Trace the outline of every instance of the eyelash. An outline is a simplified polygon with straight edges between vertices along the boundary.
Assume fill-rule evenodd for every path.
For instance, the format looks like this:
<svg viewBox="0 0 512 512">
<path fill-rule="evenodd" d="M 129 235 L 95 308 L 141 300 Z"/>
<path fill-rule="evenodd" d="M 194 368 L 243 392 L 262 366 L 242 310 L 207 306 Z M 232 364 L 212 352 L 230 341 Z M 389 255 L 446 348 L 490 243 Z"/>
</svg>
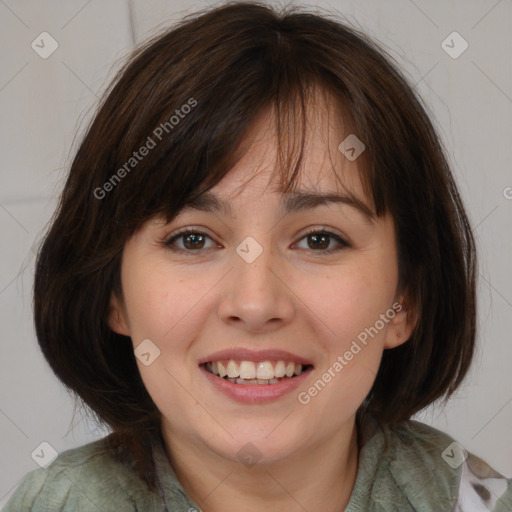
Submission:
<svg viewBox="0 0 512 512">
<path fill-rule="evenodd" d="M 176 240 L 190 234 L 200 235 L 212 239 L 208 235 L 196 229 L 190 228 L 186 228 L 174 234 L 171 237 L 166 239 L 161 242 L 164 246 L 169 248 L 174 252 L 178 252 L 186 255 L 187 256 L 194 256 L 194 253 L 200 253 L 206 251 L 202 249 L 193 250 L 177 248 L 177 247 L 173 245 Z M 303 234 L 299 241 L 313 234 L 321 235 L 325 235 L 337 241 L 340 245 L 334 248 L 326 250 L 310 250 L 313 252 L 317 252 L 323 254 L 332 254 L 350 246 L 350 244 L 337 234 L 321 229 L 315 228 Z"/>
</svg>

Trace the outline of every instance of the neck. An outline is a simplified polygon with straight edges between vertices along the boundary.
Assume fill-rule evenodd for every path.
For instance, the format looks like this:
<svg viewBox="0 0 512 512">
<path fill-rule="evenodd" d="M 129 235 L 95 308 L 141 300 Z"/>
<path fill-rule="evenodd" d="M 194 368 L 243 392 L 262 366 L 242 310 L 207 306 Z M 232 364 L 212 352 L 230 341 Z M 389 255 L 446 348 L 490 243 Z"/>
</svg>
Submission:
<svg viewBox="0 0 512 512">
<path fill-rule="evenodd" d="M 221 457 L 204 446 L 179 437 L 175 432 L 171 434 L 164 431 L 164 436 L 170 461 L 180 483 L 190 498 L 205 512 L 219 512 L 228 509 L 255 512 L 264 509 L 269 512 L 303 512 L 307 510 L 321 510 L 327 512 L 342 512 L 347 505 L 356 479 L 359 455 L 356 428 L 353 420 L 329 438 L 313 443 L 289 456 L 269 463 L 257 463 L 250 467 Z"/>
</svg>

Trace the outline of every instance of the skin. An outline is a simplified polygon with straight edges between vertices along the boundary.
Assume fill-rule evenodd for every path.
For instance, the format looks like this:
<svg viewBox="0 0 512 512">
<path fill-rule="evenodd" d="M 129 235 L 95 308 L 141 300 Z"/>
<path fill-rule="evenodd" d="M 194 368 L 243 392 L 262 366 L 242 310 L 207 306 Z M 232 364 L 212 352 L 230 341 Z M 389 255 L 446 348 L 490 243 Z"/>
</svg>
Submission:
<svg viewBox="0 0 512 512">
<path fill-rule="evenodd" d="M 234 216 L 188 209 L 166 225 L 160 218 L 149 221 L 126 242 L 121 269 L 123 300 L 112 294 L 109 319 L 112 330 L 131 337 L 135 348 L 148 337 L 160 349 L 160 355 L 149 367 L 136 360 L 144 383 L 162 415 L 162 429 L 169 459 L 185 491 L 204 511 L 239 510 L 297 511 L 311 510 L 340 511 L 347 505 L 357 476 L 358 456 L 355 415 L 374 382 L 384 349 L 391 349 L 407 341 L 416 323 L 404 295 L 397 293 L 398 271 L 394 220 L 388 215 L 370 224 L 358 211 L 345 204 L 330 204 L 283 216 L 279 210 L 282 197 L 275 182 L 274 167 L 276 148 L 272 110 L 262 113 L 247 138 L 252 144 L 248 152 L 212 191 L 233 208 Z M 404 307 L 306 406 L 298 402 L 296 391 L 267 404 L 241 404 L 217 392 L 198 368 L 198 360 L 219 350 L 235 347 L 286 350 L 311 360 L 315 368 L 299 391 L 306 391 L 350 346 L 360 333 L 373 324 L 397 301 Z M 342 191 L 340 183 L 370 207 L 359 178 L 357 164 L 346 159 L 336 147 L 350 132 L 327 118 L 334 106 L 319 100 L 314 109 L 308 110 L 308 138 L 298 189 L 302 191 Z M 199 250 L 189 248 L 189 255 L 173 251 L 160 243 L 188 225 L 209 236 Z M 338 234 L 351 245 L 344 248 L 332 237 L 327 248 L 342 247 L 339 251 L 326 255 L 324 246 L 303 235 L 311 228 Z M 249 235 L 263 247 L 263 253 L 249 265 L 234 250 Z M 238 459 L 237 452 L 250 441 L 262 455 L 257 464 L 248 468 Z M 183 251 L 194 244 L 184 236 L 174 243 Z"/>
</svg>

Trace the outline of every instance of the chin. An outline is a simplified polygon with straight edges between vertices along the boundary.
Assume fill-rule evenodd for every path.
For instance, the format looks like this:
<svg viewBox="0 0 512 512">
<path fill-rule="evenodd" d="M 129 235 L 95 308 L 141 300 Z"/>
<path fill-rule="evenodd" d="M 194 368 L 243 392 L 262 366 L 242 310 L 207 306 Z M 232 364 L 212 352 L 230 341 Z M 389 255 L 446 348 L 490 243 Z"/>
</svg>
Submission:
<svg viewBox="0 0 512 512">
<path fill-rule="evenodd" d="M 205 439 L 205 443 L 210 446 L 213 451 L 223 458 L 251 467 L 255 464 L 274 464 L 292 456 L 304 447 L 305 433 L 290 431 L 290 424 L 285 426 L 286 420 L 279 425 L 283 418 L 272 421 L 244 423 L 228 430 L 232 437 L 224 431 L 221 438 Z"/>
</svg>

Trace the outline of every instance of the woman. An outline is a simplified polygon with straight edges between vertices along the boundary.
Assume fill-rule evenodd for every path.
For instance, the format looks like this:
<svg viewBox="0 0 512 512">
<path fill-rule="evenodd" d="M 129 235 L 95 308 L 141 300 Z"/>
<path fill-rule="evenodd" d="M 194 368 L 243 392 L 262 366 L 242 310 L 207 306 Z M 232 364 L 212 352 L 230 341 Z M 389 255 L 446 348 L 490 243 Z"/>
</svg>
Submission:
<svg viewBox="0 0 512 512">
<path fill-rule="evenodd" d="M 34 291 L 36 332 L 44 354 L 57 376 L 113 430 L 107 438 L 63 453 L 49 467 L 29 474 L 8 503 L 6 510 L 187 510 L 388 511 L 509 510 L 512 505 L 511 483 L 444 433 L 409 418 L 436 400 L 451 396 L 470 368 L 475 342 L 475 247 L 467 216 L 435 131 L 421 103 L 387 56 L 364 36 L 336 20 L 291 9 L 279 14 L 262 4 L 237 2 L 196 14 L 139 48 L 110 87 L 73 161 L 57 211 L 38 256 Z"/>
</svg>

